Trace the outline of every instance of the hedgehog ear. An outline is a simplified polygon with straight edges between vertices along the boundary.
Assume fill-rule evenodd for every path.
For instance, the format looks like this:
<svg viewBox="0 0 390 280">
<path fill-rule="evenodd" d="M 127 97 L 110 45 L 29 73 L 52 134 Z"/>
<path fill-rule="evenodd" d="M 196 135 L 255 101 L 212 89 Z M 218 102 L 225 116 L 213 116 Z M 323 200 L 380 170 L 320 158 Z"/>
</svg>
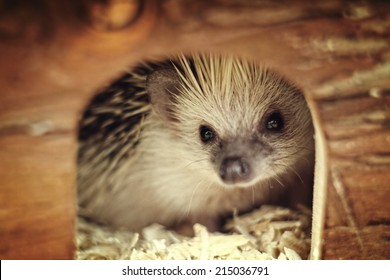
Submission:
<svg viewBox="0 0 390 280">
<path fill-rule="evenodd" d="M 174 68 L 163 68 L 153 71 L 148 77 L 146 83 L 146 89 L 150 97 L 153 108 L 156 112 L 163 120 L 168 121 L 174 121 L 175 119 L 172 109 L 173 100 L 175 96 L 179 94 L 180 82 L 180 78 L 177 72 Z"/>
</svg>

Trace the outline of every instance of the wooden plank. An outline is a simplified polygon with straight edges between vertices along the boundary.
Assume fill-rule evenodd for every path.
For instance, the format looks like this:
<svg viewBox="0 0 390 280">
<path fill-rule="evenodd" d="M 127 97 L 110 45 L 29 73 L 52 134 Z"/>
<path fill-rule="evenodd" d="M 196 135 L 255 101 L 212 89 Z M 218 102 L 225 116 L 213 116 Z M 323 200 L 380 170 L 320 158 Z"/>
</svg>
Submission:
<svg viewBox="0 0 390 280">
<path fill-rule="evenodd" d="M 0 174 L 1 182 L 0 203 L 1 207 L 0 214 L 0 259 L 68 259 L 73 257 L 74 247 L 73 236 L 76 210 L 74 184 L 75 139 L 69 134 L 62 135 L 48 135 L 36 137 L 32 136 L 16 135 L 5 137 L 0 137 Z"/>
<path fill-rule="evenodd" d="M 359 230 L 348 227 L 337 227 L 330 229 L 326 229 L 324 232 L 324 247 L 323 258 L 326 259 L 390 259 L 390 225 L 379 225 L 377 226 L 369 226 Z"/>
<path fill-rule="evenodd" d="M 358 227 L 382 224 L 390 224 L 390 200 L 389 177 L 390 169 L 386 169 L 377 171 L 357 170 L 345 171 L 340 174 L 340 179 L 345 187 L 348 194 L 354 216 Z"/>
</svg>

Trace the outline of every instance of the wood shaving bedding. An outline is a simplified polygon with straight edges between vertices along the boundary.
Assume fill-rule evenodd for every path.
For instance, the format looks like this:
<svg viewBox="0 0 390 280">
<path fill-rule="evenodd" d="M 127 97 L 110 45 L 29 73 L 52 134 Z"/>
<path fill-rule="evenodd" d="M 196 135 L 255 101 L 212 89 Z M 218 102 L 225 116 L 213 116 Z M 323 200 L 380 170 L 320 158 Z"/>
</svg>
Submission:
<svg viewBox="0 0 390 280">
<path fill-rule="evenodd" d="M 173 231 L 167 230 L 163 226 L 156 224 L 144 228 L 141 234 L 130 232 L 123 229 L 115 230 L 88 222 L 80 218 L 78 222 L 76 259 L 111 259 L 152 260 L 252 260 L 260 259 L 265 260 L 271 259 L 292 260 L 307 259 L 310 251 L 310 236 L 311 212 L 305 209 L 299 211 L 273 206 L 264 205 L 258 209 L 242 216 L 234 215 L 233 219 L 226 223 L 225 228 L 228 233 L 211 233 L 203 226 L 199 224 L 194 225 L 195 236 L 191 238 L 180 235 Z"/>
</svg>

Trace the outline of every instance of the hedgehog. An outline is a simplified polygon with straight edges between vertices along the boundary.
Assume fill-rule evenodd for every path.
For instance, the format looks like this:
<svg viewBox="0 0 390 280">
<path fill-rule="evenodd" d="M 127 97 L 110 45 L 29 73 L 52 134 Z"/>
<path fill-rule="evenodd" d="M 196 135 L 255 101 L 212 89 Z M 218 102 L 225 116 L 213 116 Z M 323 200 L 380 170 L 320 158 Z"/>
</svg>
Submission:
<svg viewBox="0 0 390 280">
<path fill-rule="evenodd" d="M 161 62 L 143 63 L 106 88 L 90 102 L 80 122 L 77 183 L 80 215 L 97 223 L 138 231 L 154 222 L 175 230 L 186 229 L 196 223 L 204 224 L 211 232 L 221 230 L 223 221 L 234 212 L 245 213 L 264 204 L 275 204 L 295 208 L 304 205 L 310 207 L 312 195 L 314 155 L 313 128 L 309 109 L 302 93 L 297 86 L 273 71 L 249 59 L 227 55 L 205 54 L 193 54 L 189 56 L 180 55 Z"/>
</svg>

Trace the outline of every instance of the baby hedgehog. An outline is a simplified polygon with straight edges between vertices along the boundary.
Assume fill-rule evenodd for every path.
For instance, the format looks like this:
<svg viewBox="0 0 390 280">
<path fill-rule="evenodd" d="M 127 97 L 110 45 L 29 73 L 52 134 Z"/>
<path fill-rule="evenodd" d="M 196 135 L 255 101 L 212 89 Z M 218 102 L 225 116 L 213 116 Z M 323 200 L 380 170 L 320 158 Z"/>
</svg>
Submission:
<svg viewBox="0 0 390 280">
<path fill-rule="evenodd" d="M 294 207 L 300 204 L 310 205 L 311 201 L 313 173 L 313 129 L 309 110 L 302 94 L 296 87 L 276 74 L 250 61 L 235 57 L 204 54 L 195 54 L 190 57 L 181 56 L 161 63 L 151 63 L 140 66 L 120 79 L 94 98 L 84 114 L 80 127 L 78 163 L 78 188 L 80 215 L 98 222 L 137 231 L 152 223 L 159 223 L 175 230 L 199 222 L 212 231 L 221 229 L 221 221 L 236 209 L 240 214 L 266 203 L 278 204 Z"/>
</svg>

